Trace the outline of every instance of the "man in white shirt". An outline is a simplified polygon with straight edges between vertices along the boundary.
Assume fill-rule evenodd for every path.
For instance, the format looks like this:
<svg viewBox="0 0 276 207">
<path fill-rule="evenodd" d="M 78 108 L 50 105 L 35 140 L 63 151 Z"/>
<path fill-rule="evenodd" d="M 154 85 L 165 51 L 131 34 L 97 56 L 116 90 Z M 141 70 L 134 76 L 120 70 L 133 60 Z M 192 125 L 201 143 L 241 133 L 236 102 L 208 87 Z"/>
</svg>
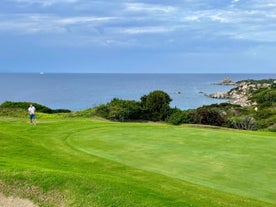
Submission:
<svg viewBox="0 0 276 207">
<path fill-rule="evenodd" d="M 28 109 L 30 116 L 30 123 L 34 123 L 32 124 L 36 125 L 36 121 L 35 112 L 36 109 L 35 108 L 31 103 Z"/>
</svg>

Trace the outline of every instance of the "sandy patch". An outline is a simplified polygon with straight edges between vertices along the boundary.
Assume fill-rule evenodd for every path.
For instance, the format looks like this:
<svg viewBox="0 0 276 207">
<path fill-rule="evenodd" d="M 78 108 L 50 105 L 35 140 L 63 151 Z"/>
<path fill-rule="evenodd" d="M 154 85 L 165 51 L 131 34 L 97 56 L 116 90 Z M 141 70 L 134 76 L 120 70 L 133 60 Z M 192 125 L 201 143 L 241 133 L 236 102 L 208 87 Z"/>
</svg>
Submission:
<svg viewBox="0 0 276 207">
<path fill-rule="evenodd" d="M 33 204 L 30 200 L 26 199 L 17 198 L 13 197 L 8 197 L 4 196 L 1 192 L 0 194 L 0 207 L 38 207 L 37 205 Z"/>
</svg>

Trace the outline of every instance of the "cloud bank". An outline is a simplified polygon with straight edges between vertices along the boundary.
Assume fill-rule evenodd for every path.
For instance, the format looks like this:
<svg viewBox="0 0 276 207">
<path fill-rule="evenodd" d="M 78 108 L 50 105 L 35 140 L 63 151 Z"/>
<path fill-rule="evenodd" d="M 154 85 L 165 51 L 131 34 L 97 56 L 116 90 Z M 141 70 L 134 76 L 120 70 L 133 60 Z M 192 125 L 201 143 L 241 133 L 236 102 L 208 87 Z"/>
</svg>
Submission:
<svg viewBox="0 0 276 207">
<path fill-rule="evenodd" d="M 263 54 L 262 58 L 270 56 L 266 53 L 276 46 L 276 2 L 271 0 L 232 0 L 226 1 L 204 0 L 162 1 L 144 0 L 93 1 L 87 0 L 5 0 L 0 2 L 0 35 L 8 38 L 10 36 L 18 38 L 32 39 L 32 44 L 45 45 L 52 45 L 56 47 L 76 47 L 91 48 L 100 47 L 114 49 L 139 50 L 149 48 L 148 52 L 155 50 L 172 55 L 178 55 L 200 53 L 223 53 L 233 54 L 237 52 L 244 54 Z"/>
</svg>

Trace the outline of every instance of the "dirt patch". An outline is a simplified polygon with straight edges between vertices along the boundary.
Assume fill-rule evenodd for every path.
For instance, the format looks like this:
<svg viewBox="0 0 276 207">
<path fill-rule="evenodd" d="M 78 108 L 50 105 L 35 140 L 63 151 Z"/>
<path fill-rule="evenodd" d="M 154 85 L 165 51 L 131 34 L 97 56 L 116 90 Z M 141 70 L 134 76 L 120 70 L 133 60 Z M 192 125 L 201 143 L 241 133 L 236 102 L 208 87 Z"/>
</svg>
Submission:
<svg viewBox="0 0 276 207">
<path fill-rule="evenodd" d="M 32 203 L 30 199 L 20 199 L 20 197 L 23 198 L 30 198 L 34 199 L 35 203 L 42 204 L 46 206 L 55 206 L 62 207 L 67 206 L 65 203 L 66 199 L 65 195 L 55 190 L 51 190 L 47 192 L 43 191 L 42 189 L 37 186 L 31 186 L 26 182 L 23 181 L 19 182 L 15 180 L 9 183 L 9 185 L 6 184 L 0 180 L 0 207 L 36 207 L 39 205 L 34 205 L 34 201 Z M 9 195 L 7 196 L 4 195 Z"/>
<path fill-rule="evenodd" d="M 0 207 L 38 207 L 37 205 L 33 204 L 30 200 L 26 199 L 17 198 L 13 197 L 8 197 L 4 196 L 1 192 L 0 194 Z"/>
</svg>

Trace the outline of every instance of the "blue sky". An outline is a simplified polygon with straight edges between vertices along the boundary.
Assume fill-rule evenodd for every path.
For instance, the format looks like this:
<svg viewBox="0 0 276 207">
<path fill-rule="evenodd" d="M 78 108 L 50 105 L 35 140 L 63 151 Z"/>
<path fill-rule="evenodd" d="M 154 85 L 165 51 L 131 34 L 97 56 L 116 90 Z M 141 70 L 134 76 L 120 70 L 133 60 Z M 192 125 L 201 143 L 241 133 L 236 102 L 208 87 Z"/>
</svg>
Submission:
<svg viewBox="0 0 276 207">
<path fill-rule="evenodd" d="M 99 0 L 0 0 L 0 72 L 42 72 L 61 73 L 65 72 L 102 73 L 276 73 L 276 0 L 161 0 L 157 1 L 149 0 L 115 0 L 111 1 Z"/>
</svg>

